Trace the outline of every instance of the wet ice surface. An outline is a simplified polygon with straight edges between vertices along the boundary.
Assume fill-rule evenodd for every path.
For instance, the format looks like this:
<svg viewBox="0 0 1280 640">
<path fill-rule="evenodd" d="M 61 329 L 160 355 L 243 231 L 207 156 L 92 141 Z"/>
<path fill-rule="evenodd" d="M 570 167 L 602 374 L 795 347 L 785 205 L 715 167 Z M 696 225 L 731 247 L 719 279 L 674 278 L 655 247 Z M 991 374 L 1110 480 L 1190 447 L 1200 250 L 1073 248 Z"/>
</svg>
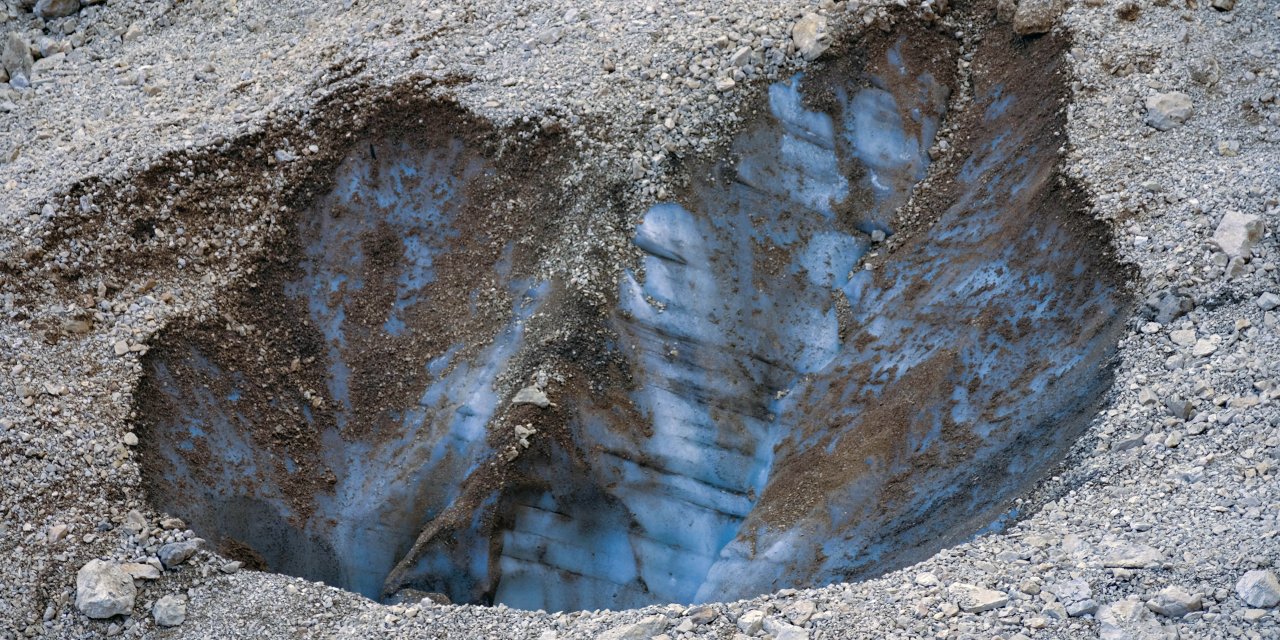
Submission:
<svg viewBox="0 0 1280 640">
<path fill-rule="evenodd" d="M 819 585 L 880 572 L 997 520 L 1008 501 L 1070 444 L 1080 416 L 1103 387 L 1110 332 L 1124 301 L 1112 285 L 1087 278 L 1094 259 L 1056 216 L 1039 214 L 1052 181 L 1055 152 L 1027 139 L 1027 104 L 998 88 L 980 99 L 993 138 L 979 145 L 958 173 L 957 195 L 927 236 L 912 241 L 875 275 L 858 267 L 874 231 L 893 233 L 892 214 L 923 175 L 948 93 L 926 72 L 908 70 L 895 47 L 872 86 L 835 87 L 830 114 L 806 107 L 803 75 L 769 87 L 768 116 L 739 134 L 730 160 L 695 180 L 689 197 L 649 208 L 634 235 L 643 263 L 619 282 L 618 308 L 608 322 L 635 381 L 622 402 L 587 396 L 554 398 L 569 412 L 573 451 L 552 442 L 549 455 L 521 458 L 520 472 L 539 481 L 487 495 L 464 525 L 412 562 L 403 584 L 468 601 L 492 601 L 529 609 L 563 610 L 741 598 L 781 588 Z M 509 320 L 480 351 L 464 355 L 461 342 L 422 364 L 430 381 L 410 406 L 382 408 L 399 427 L 374 439 L 344 437 L 353 415 L 352 358 L 376 333 L 399 337 L 415 330 L 409 315 L 434 279 L 433 264 L 456 238 L 455 220 L 467 183 L 492 171 L 456 144 L 419 153 L 405 147 L 376 159 L 356 152 L 339 168 L 337 185 L 298 230 L 305 248 L 299 276 L 282 293 L 302 302 L 327 343 L 327 383 L 335 420 L 322 434 L 324 462 L 336 477 L 332 490 L 315 496 L 312 516 L 301 524 L 267 470 L 292 472 L 290 461 L 253 444 L 235 390 L 223 398 L 153 360 L 149 374 L 179 417 L 157 428 L 171 440 L 167 482 L 187 488 L 159 506 L 186 517 L 203 536 L 233 538 L 253 548 L 272 569 L 330 582 L 379 598 L 387 574 L 425 526 L 459 500 L 460 481 L 495 456 L 485 436 L 500 407 L 495 382 L 523 346 L 526 320 L 547 298 L 550 285 L 512 277 L 505 261 L 493 268 L 513 301 Z M 390 227 L 403 255 L 382 323 L 356 323 L 349 316 L 369 271 L 366 239 L 381 223 Z M 210 378 L 249 385 L 193 347 L 179 357 Z M 196 472 L 182 452 L 217 451 Z M 305 402 L 296 409 L 304 421 L 322 428 Z"/>
</svg>

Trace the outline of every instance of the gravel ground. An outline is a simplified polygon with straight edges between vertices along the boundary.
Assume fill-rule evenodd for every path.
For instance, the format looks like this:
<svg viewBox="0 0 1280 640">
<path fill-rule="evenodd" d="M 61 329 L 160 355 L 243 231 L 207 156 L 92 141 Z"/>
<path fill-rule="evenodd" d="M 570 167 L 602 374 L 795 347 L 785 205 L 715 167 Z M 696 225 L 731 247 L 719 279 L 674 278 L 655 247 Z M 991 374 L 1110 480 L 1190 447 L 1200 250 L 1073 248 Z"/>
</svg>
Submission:
<svg viewBox="0 0 1280 640">
<path fill-rule="evenodd" d="M 1096 215 L 1113 223 L 1118 252 L 1140 270 L 1139 295 L 1151 303 L 1130 323 L 1108 403 L 1058 471 L 1022 500 L 1020 521 L 876 580 L 705 606 L 559 614 L 429 604 L 384 606 L 336 589 L 281 575 L 243 571 L 204 550 L 182 560 L 191 531 L 146 506 L 129 426 L 130 394 L 148 338 L 174 317 L 209 313 L 215 293 L 236 279 L 269 231 L 290 158 L 312 152 L 304 139 L 282 147 L 278 131 L 301 131 L 317 105 L 366 93 L 401 85 L 446 95 L 501 125 L 535 127 L 569 136 L 582 151 L 581 161 L 632 177 L 634 209 L 667 194 L 674 159 L 715 146 L 734 123 L 732 114 L 748 88 L 805 65 L 789 34 L 806 11 L 823 14 L 834 34 L 891 26 L 888 10 L 870 3 L 742 2 L 552 3 L 502 0 L 415 6 L 388 2 L 245 1 L 37 3 L 35 16 L 29 2 L 7 0 L 0 108 L 0 392 L 0 638 L 138 636 L 208 638 L 313 637 L 588 638 L 710 637 L 841 638 L 1278 638 L 1280 534 L 1280 275 L 1275 231 L 1280 219 L 1280 6 L 1261 0 L 1089 0 L 1069 3 L 1055 24 L 1075 38 L 1066 167 L 1091 191 Z M 199 215 L 169 209 L 186 191 L 218 177 L 200 155 L 221 151 L 273 157 L 236 210 Z M 95 558 L 108 560 L 97 588 L 136 593 L 130 616 L 91 621 L 76 604 L 77 570 Z M 129 208 L 139 205 L 189 226 L 139 247 Z M 567 259 L 553 268 L 585 284 L 613 281 Z M 160 197 L 129 200 L 137 175 Z M 755 56 L 745 69 L 729 63 L 744 45 Z"/>
</svg>

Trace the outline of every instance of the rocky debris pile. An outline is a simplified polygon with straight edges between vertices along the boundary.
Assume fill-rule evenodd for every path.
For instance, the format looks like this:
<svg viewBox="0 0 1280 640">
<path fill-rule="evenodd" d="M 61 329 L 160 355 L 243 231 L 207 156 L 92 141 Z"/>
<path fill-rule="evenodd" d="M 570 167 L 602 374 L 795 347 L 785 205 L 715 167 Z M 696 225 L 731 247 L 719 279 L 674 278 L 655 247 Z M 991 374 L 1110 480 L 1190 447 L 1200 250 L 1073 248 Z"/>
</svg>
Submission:
<svg viewBox="0 0 1280 640">
<path fill-rule="evenodd" d="M 146 517 L 136 510 L 130 510 L 120 528 L 128 533 L 136 545 L 134 549 L 150 556 L 136 561 L 122 562 L 94 559 L 84 564 L 76 573 L 75 607 L 90 619 L 110 619 L 125 615 L 127 628 L 135 627 L 135 605 L 139 596 L 151 593 L 150 584 L 158 581 L 161 588 L 173 584 L 174 579 L 182 579 L 170 573 L 193 558 L 203 542 L 200 538 L 178 539 L 191 534 L 180 531 L 184 526 L 181 520 L 170 518 L 163 520 L 158 527 L 151 528 Z M 184 622 L 187 610 L 187 595 L 171 594 L 162 597 L 149 606 L 156 624 L 167 627 L 179 626 Z M 70 529 L 65 523 L 52 526 L 45 538 L 49 544 L 58 544 Z M 153 535 L 165 531 L 171 532 L 159 540 Z M 223 564 L 223 573 L 234 573 L 234 568 L 229 572 Z M 165 537 L 172 541 L 159 544 Z M 208 564 L 201 573 L 207 575 Z"/>
</svg>

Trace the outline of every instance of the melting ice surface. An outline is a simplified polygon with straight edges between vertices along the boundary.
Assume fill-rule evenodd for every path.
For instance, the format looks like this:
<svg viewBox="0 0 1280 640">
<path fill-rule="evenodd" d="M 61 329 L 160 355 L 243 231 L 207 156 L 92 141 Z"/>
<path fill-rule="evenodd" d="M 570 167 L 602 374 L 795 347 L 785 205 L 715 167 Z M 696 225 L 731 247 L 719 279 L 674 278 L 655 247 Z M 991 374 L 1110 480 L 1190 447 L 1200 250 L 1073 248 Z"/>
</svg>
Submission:
<svg viewBox="0 0 1280 640">
<path fill-rule="evenodd" d="M 1084 272 L 1089 260 L 1048 214 L 1038 217 L 1032 195 L 1047 188 L 1054 156 L 1024 142 L 1017 127 L 978 150 L 961 172 L 963 194 L 939 221 L 934 234 L 910 245 L 907 257 L 887 265 L 879 278 L 855 267 L 869 248 L 869 232 L 883 230 L 928 168 L 927 153 L 946 102 L 946 91 L 927 74 L 910 75 L 899 66 L 899 77 L 837 95 L 837 113 L 819 113 L 804 107 L 802 75 L 769 88 L 770 119 L 740 134 L 733 149 L 737 165 L 722 165 L 696 184 L 688 201 L 655 204 L 636 231 L 635 244 L 644 252 L 643 273 L 624 276 L 614 326 L 637 381 L 629 398 L 649 429 L 635 429 L 633 416 L 581 398 L 575 432 L 580 450 L 599 452 L 581 476 L 517 502 L 513 531 L 504 534 L 497 599 L 514 606 L 549 610 L 733 599 L 787 587 L 819 585 L 882 570 L 940 542 L 969 517 L 996 519 L 999 505 L 1070 441 L 1068 422 L 1097 388 L 1107 328 L 1119 305 L 1117 292 L 1103 282 L 1061 282 Z M 1013 97 L 995 95 L 992 113 L 1012 124 L 1028 112 L 1011 109 Z M 851 218 L 837 214 L 859 202 Z"/>
<path fill-rule="evenodd" d="M 928 73 L 910 70 L 895 47 L 870 86 L 831 86 L 830 113 L 807 107 L 804 75 L 770 86 L 767 114 L 737 136 L 730 160 L 695 178 L 688 197 L 650 207 L 634 234 L 643 262 L 619 282 L 618 307 L 606 323 L 635 383 L 618 396 L 568 391 L 554 400 L 567 412 L 572 443 L 556 441 L 516 462 L 519 481 L 463 502 L 463 482 L 496 456 L 486 437 L 500 408 L 495 386 L 525 343 L 529 315 L 547 309 L 550 285 L 514 277 L 507 258 L 485 271 L 510 294 L 510 317 L 478 351 L 453 341 L 424 361 L 375 363 L 378 367 L 419 366 L 428 381 L 403 404 L 373 407 L 392 427 L 358 438 L 349 431 L 367 401 L 352 382 L 371 365 L 360 358 L 386 339 L 412 339 L 440 262 L 463 234 L 458 218 L 470 184 L 495 170 L 457 142 L 423 151 L 395 144 L 375 157 L 356 153 L 339 168 L 336 187 L 302 224 L 300 275 L 284 283 L 282 294 L 300 302 L 324 340 L 329 423 L 316 419 L 316 408 L 282 393 L 272 400 L 321 432 L 323 463 L 335 477 L 301 515 L 272 478 L 299 465 L 251 439 L 255 415 L 243 408 L 253 383 L 193 345 L 152 363 L 149 377 L 176 417 L 158 429 L 174 445 L 162 451 L 168 489 L 155 498 L 207 537 L 249 545 L 271 569 L 322 580 L 380 598 L 389 571 L 442 513 L 471 509 L 413 559 L 401 585 L 446 593 L 456 601 L 496 602 L 527 609 L 567 610 L 730 599 L 872 575 L 981 529 L 1072 440 L 1082 412 L 1105 384 L 1101 371 L 1124 303 L 1114 285 L 1089 277 L 1104 265 L 1079 234 L 1064 227 L 1053 189 L 1055 151 L 1038 147 L 1030 124 L 1045 106 L 994 88 L 978 99 L 987 127 L 956 173 L 955 198 L 927 234 L 911 239 L 875 272 L 860 268 L 873 232 L 894 233 L 892 217 L 924 175 L 949 92 Z M 390 246 L 397 262 L 391 281 L 375 267 Z M 375 285 L 393 293 L 368 313 Z M 196 465 L 190 456 L 202 450 L 219 453 Z M 199 376 L 175 374 L 177 362 Z"/>
<path fill-rule="evenodd" d="M 334 191 L 322 198 L 298 230 L 304 249 L 299 278 L 283 283 L 283 295 L 302 301 L 327 348 L 328 397 L 332 399 L 334 424 L 320 433 L 324 466 L 334 472 L 333 490 L 315 495 L 312 514 L 300 528 L 294 520 L 298 516 L 270 474 L 279 465 L 294 466 L 252 440 L 255 417 L 237 411 L 245 381 L 230 374 L 193 345 L 179 359 L 198 376 L 179 381 L 164 360 L 153 363 L 152 378 L 160 393 L 171 398 L 176 424 L 165 425 L 164 432 L 176 445 L 166 452 L 168 484 L 185 493 L 170 509 L 185 516 L 215 541 L 249 546 L 273 570 L 319 579 L 379 598 L 385 577 L 423 526 L 458 498 L 459 482 L 440 480 L 464 478 L 492 452 L 484 436 L 499 402 L 492 383 L 522 342 L 524 324 L 546 295 L 549 285 L 510 277 L 508 259 L 495 264 L 495 279 L 505 284 L 514 303 L 510 320 L 476 356 L 457 357 L 466 345 L 457 341 L 432 360 L 416 363 L 430 381 L 410 405 L 377 408 L 396 427 L 360 437 L 346 433 L 353 416 L 353 362 L 385 337 L 407 334 L 403 315 L 434 280 L 433 263 L 458 235 L 456 217 L 466 200 L 461 187 L 491 171 L 456 142 L 422 153 L 402 144 L 381 148 L 381 156 L 350 158 L 339 167 Z M 392 270 L 394 299 L 374 326 L 350 317 L 369 302 L 368 289 L 388 274 L 375 268 L 370 249 L 386 251 L 386 237 L 399 264 Z M 198 447 L 220 457 L 196 469 L 182 455 Z M 314 407 L 301 403 L 288 409 L 317 430 Z M 200 380 L 232 381 L 232 389 L 220 398 Z M 376 366 L 392 368 L 405 365 L 390 358 Z M 465 578 L 457 592 L 471 588 Z M 455 310 L 464 316 L 476 310 Z M 290 402 L 282 396 L 272 404 Z"/>
</svg>

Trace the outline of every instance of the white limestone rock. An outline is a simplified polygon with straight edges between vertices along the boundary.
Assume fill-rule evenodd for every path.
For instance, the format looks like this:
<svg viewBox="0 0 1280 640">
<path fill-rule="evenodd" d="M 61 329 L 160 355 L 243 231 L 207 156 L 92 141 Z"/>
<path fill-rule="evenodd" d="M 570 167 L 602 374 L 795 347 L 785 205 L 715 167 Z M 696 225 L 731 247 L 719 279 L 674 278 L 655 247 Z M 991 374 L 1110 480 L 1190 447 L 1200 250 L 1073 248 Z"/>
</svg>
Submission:
<svg viewBox="0 0 1280 640">
<path fill-rule="evenodd" d="M 96 559 L 85 564 L 77 573 L 75 603 L 77 608 L 90 618 L 101 619 L 130 613 L 133 608 L 137 592 L 132 579 L 119 565 Z"/>
<path fill-rule="evenodd" d="M 1280 604 L 1280 582 L 1274 572 L 1261 570 L 1253 570 L 1244 574 L 1237 583 L 1235 589 L 1238 595 L 1251 607 L 1268 608 L 1274 607 Z"/>
<path fill-rule="evenodd" d="M 1263 221 L 1258 215 L 1246 214 L 1236 211 L 1229 211 L 1223 217 L 1213 234 L 1212 242 L 1231 258 L 1247 258 L 1251 256 L 1252 248 L 1262 238 L 1265 226 Z"/>
</svg>

